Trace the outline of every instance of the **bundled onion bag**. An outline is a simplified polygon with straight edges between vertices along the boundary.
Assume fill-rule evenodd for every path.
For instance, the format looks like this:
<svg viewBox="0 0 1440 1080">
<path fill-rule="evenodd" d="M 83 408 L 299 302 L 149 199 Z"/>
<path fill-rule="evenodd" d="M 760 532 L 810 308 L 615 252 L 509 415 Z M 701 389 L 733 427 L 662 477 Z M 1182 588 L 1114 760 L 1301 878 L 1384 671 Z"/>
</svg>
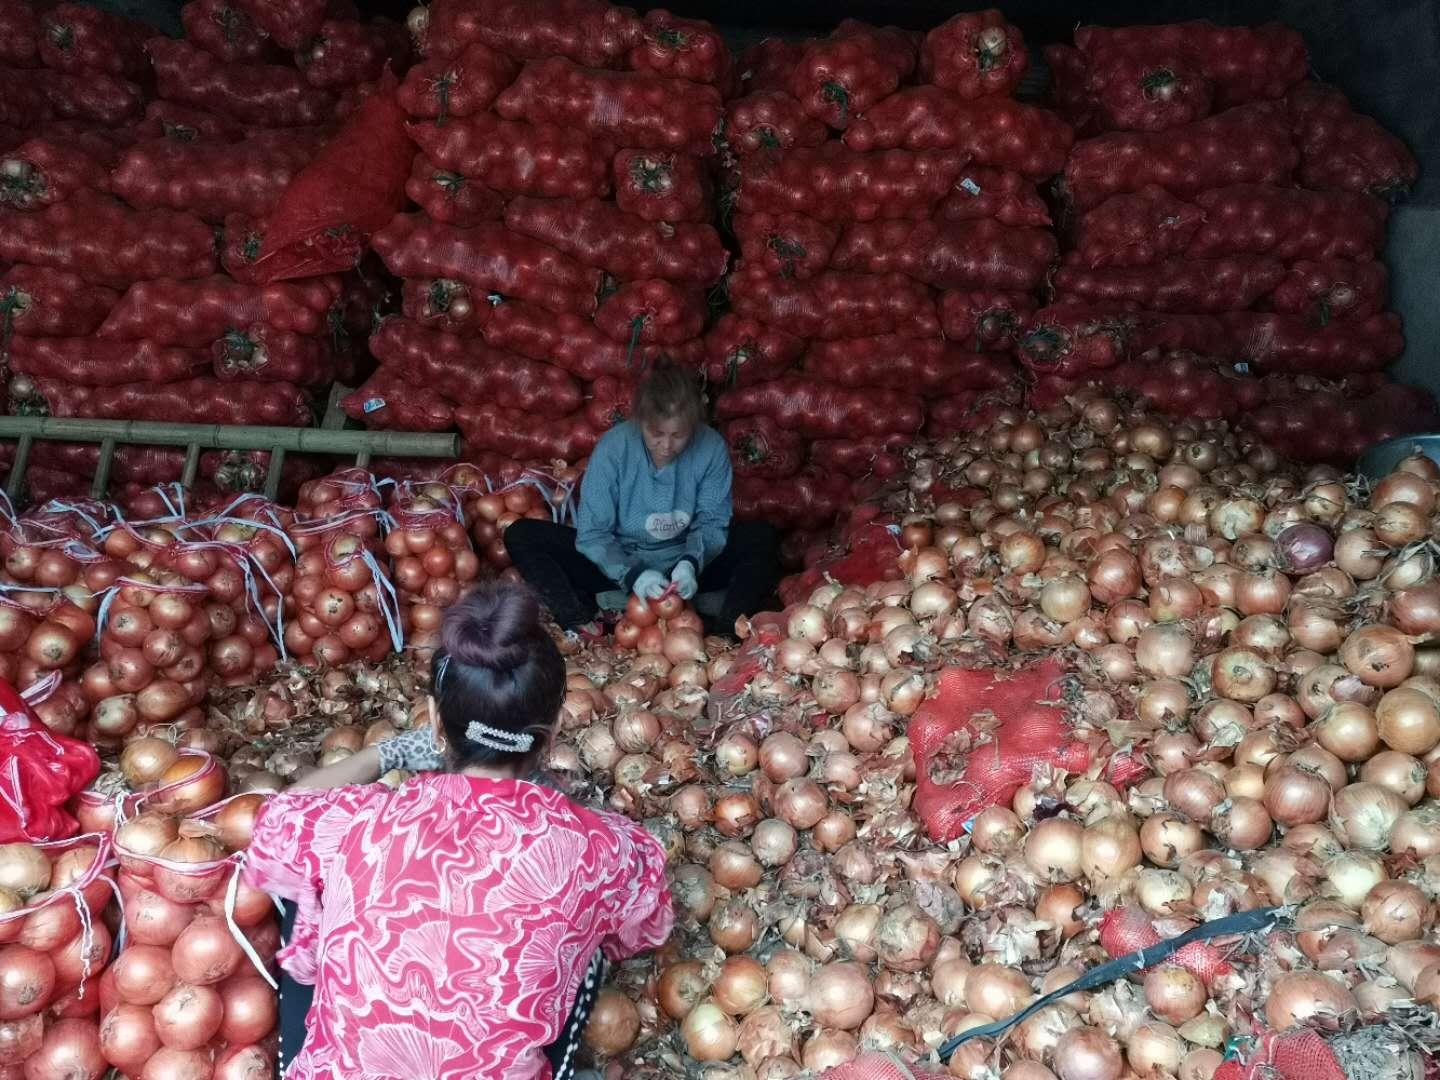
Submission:
<svg viewBox="0 0 1440 1080">
<path fill-rule="evenodd" d="M 729 279 L 732 308 L 735 313 L 779 328 L 803 338 L 837 339 L 896 333 L 917 337 L 932 337 L 938 330 L 938 320 L 933 299 L 924 285 L 900 273 L 869 274 L 826 271 L 803 283 L 769 276 L 762 268 L 742 261 Z"/>
<path fill-rule="evenodd" d="M 589 267 L 542 242 L 523 236 L 496 222 L 484 222 L 465 229 L 436 222 L 418 214 L 399 214 L 373 237 L 374 247 L 390 271 L 400 277 L 446 278 L 463 281 L 478 293 L 497 292 L 508 298 L 527 300 L 556 312 L 593 313 L 603 274 L 600 270 Z"/>
<path fill-rule="evenodd" d="M 527 60 L 561 55 L 589 67 L 619 67 L 625 56 L 642 42 L 644 25 L 632 9 L 611 4 L 606 0 L 434 0 L 420 29 L 426 56 L 454 56 L 476 40 L 508 56 Z"/>
<path fill-rule="evenodd" d="M 514 82 L 495 99 L 494 110 L 507 120 L 560 126 L 580 130 L 593 139 L 609 140 L 613 145 L 677 151 L 703 156 L 714 152 L 713 137 L 723 118 L 721 96 L 716 87 L 642 72 L 622 73 L 583 68 L 561 56 L 528 62 Z"/>
<path fill-rule="evenodd" d="M 965 389 L 987 389 L 1003 387 L 1013 378 L 1014 370 L 1007 361 L 937 339 L 915 339 L 894 335 L 813 343 L 804 361 L 805 372 L 824 382 L 851 388 L 875 387 L 919 393 L 948 393 Z"/>
<path fill-rule="evenodd" d="M 409 319 L 389 317 L 381 323 L 369 340 L 372 354 L 382 362 L 382 372 L 410 382 L 413 387 L 434 388 L 456 403 L 482 404 L 492 402 L 505 408 L 522 410 L 537 417 L 558 418 L 570 415 L 582 406 L 581 386 L 564 369 L 516 356 L 473 338 L 462 338 L 425 327 Z"/>
<path fill-rule="evenodd" d="M 1168 312 L 1214 312 L 1246 310 L 1277 287 L 1286 276 L 1285 266 L 1277 259 L 1253 256 L 1169 260 L 1143 267 L 1117 267 L 1094 270 L 1079 266 L 1063 266 L 1052 278 L 1057 300 L 1073 299 L 1085 303 L 1131 305 L 1141 309 Z"/>
<path fill-rule="evenodd" d="M 444 395 L 432 388 L 417 384 L 413 378 L 381 366 L 364 384 L 341 399 L 340 407 L 347 415 L 372 430 L 398 430 L 428 432 L 444 432 L 454 427 L 453 403 Z"/>
<path fill-rule="evenodd" d="M 1267 306 L 1274 311 L 1306 316 L 1316 325 L 1324 325 L 1332 319 L 1366 319 L 1384 310 L 1389 294 L 1387 269 L 1382 262 L 1370 260 L 1354 261 L 1339 259 L 1300 260 L 1290 266 L 1286 276 L 1267 298 Z"/>
<path fill-rule="evenodd" d="M 859 151 L 899 148 L 914 151 L 956 149 L 968 153 L 975 164 L 1014 170 L 1029 178 L 1043 178 L 1060 172 L 1073 141 L 1072 128 L 1054 112 L 1004 97 L 988 97 L 969 102 L 932 85 L 901 90 L 877 103 L 844 133 L 844 144 Z"/>
<path fill-rule="evenodd" d="M 932 221 L 893 220 L 860 222 L 845 227 L 830 262 L 835 269 L 877 274 L 898 273 L 941 289 L 991 289 L 1027 291 L 1037 288 L 1058 256 L 1057 242 L 1051 230 L 1035 228 L 1010 228 L 992 220 Z"/>
<path fill-rule="evenodd" d="M 1260 102 L 1228 110 L 1189 125 L 1151 133 L 1124 132 L 1099 136 L 1076 144 L 1065 163 L 1064 190 L 1077 209 L 1086 210 L 1117 194 L 1138 191 L 1152 183 L 1184 198 L 1210 189 L 1239 184 L 1287 184 L 1299 160 L 1284 107 L 1274 102 Z"/>
<path fill-rule="evenodd" d="M 50 732 L 32 710 L 30 703 L 7 682 L 0 680 L 0 801 L 0 844 L 60 840 L 74 835 L 78 824 L 63 808 L 72 796 L 85 789 L 99 773 L 100 761 L 91 744 Z M 59 684 L 58 672 L 52 682 Z"/>
<path fill-rule="evenodd" d="M 805 342 L 794 335 L 756 320 L 727 312 L 719 318 L 704 337 L 704 375 L 709 382 L 722 387 L 744 386 L 767 381 L 783 374 L 791 368 L 805 350 Z"/>
<path fill-rule="evenodd" d="M 761 415 L 773 419 L 780 427 L 814 438 L 829 438 L 884 435 L 918 431 L 924 421 L 921 399 L 894 390 L 876 389 L 853 390 L 818 380 L 796 376 L 787 376 L 764 384 L 736 389 L 721 395 L 716 404 L 716 416 L 722 420 Z"/>
<path fill-rule="evenodd" d="M 1307 81 L 1294 88 L 1286 98 L 1300 155 L 1299 180 L 1307 187 L 1320 190 L 1363 191 L 1386 198 L 1409 190 L 1418 175 L 1417 161 L 1403 142 L 1372 118 L 1356 112 L 1340 90 Z"/>
<path fill-rule="evenodd" d="M 936 207 L 936 216 L 947 221 L 962 221 L 980 218 L 992 218 L 1004 225 L 1019 227 L 1049 227 L 1052 223 L 1051 215 L 1034 182 L 1017 173 L 1001 169 L 970 165 L 965 168 L 950 194 Z"/>
<path fill-rule="evenodd" d="M 1204 213 L 1198 205 L 1182 200 L 1156 185 L 1148 185 L 1135 192 L 1116 195 L 1080 216 L 1073 229 L 1071 258 L 1078 264 L 1092 268 L 1147 265 L 1165 258 L 1182 256 L 1204 220 Z"/>
<path fill-rule="evenodd" d="M 1278 98 L 1304 77 L 1309 63 L 1304 37 L 1296 30 L 1276 22 L 1253 26 L 1225 26 L 1200 20 L 1158 25 L 1134 25 L 1118 27 L 1082 26 L 1074 34 L 1076 48 L 1094 64 L 1119 56 L 1183 56 L 1201 74 L 1214 84 L 1217 104 L 1221 109 L 1257 100 Z"/>
<path fill-rule="evenodd" d="M 504 210 L 504 224 L 514 232 L 536 239 L 590 266 L 601 268 L 626 281 L 649 278 L 699 285 L 712 285 L 722 277 L 729 258 L 716 229 L 711 225 L 686 222 L 666 223 L 652 222 L 597 199 L 581 201 L 539 199 L 522 197 L 511 200 Z"/>
<path fill-rule="evenodd" d="M 761 520 L 773 523 L 782 528 L 821 528 L 834 520 L 853 499 L 850 479 L 806 465 L 799 473 L 780 482 L 752 477 L 736 477 L 733 493 L 736 516 L 742 520 Z"/>
<path fill-rule="evenodd" d="M 306 277 L 352 268 L 363 254 L 369 236 L 387 223 L 403 206 L 415 148 L 405 131 L 405 115 L 398 102 L 396 78 L 387 71 L 379 86 L 305 168 L 290 183 L 270 216 L 255 271 L 263 283 L 289 278 Z"/>
<path fill-rule="evenodd" d="M 780 480 L 798 471 L 805 457 L 805 445 L 801 435 L 780 428 L 770 417 L 754 416 L 734 420 L 725 425 L 724 436 L 730 448 L 736 476 Z"/>
<path fill-rule="evenodd" d="M 943 844 L 960 838 L 969 820 L 990 805 L 1007 805 L 1017 791 L 1031 780 L 1035 768 L 1044 766 L 1082 774 L 1109 755 L 1107 743 L 1078 738 L 1059 703 L 1064 678 L 1059 661 L 1052 658 L 1041 664 L 1012 672 L 952 667 L 942 673 L 936 693 L 922 704 L 909 722 L 908 733 L 916 764 L 916 786 L 913 807 L 932 839 Z M 1126 755 L 1114 754 L 1105 770 L 1105 779 L 1118 786 L 1146 775 L 1149 768 Z"/>
<path fill-rule="evenodd" d="M 556 313 L 536 304 L 507 300 L 497 305 L 483 321 L 483 334 L 488 345 L 557 366 L 585 380 L 596 380 L 606 376 L 628 376 L 663 355 L 698 366 L 704 354 L 704 344 L 699 340 L 668 346 L 614 341 L 601 332 L 592 319 L 573 313 Z"/>
<path fill-rule="evenodd" d="M 120 299 L 120 293 L 101 285 L 89 285 L 79 276 L 68 271 L 36 266 L 16 265 L 0 276 L 0 353 L 14 334 L 21 334 L 33 337 L 83 337 L 97 331 Z"/>
<path fill-rule="evenodd" d="M 925 218 L 962 177 L 969 154 L 954 150 L 914 152 L 905 150 L 856 151 L 835 140 L 814 148 L 797 149 L 773 159 L 771 155 L 750 155 L 742 160 L 740 168 L 739 208 L 777 212 L 795 211 L 828 221 L 867 221 L 894 218 Z"/>
</svg>

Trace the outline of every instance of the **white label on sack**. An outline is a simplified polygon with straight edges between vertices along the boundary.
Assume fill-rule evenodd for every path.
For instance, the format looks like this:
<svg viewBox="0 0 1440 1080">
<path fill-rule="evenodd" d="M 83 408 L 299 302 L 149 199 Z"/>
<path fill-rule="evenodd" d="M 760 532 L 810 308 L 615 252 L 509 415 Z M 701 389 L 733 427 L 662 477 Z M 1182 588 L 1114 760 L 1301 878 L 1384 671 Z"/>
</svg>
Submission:
<svg viewBox="0 0 1440 1080">
<path fill-rule="evenodd" d="M 365 414 L 369 414 L 382 408 L 387 404 L 384 398 L 369 398 L 362 404 L 362 409 Z"/>
<path fill-rule="evenodd" d="M 967 177 L 960 181 L 959 186 L 968 193 L 973 196 L 980 196 L 982 188 L 972 179 Z"/>
</svg>

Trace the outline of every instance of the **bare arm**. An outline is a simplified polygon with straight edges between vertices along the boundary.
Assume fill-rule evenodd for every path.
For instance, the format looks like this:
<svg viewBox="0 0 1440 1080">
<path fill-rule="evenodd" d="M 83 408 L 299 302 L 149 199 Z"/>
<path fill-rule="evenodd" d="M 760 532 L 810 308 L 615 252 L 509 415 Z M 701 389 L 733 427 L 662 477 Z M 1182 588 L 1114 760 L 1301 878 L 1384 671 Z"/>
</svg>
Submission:
<svg viewBox="0 0 1440 1080">
<path fill-rule="evenodd" d="M 291 790 L 324 790 L 337 787 L 372 783 L 378 780 L 381 773 L 380 755 L 377 747 L 372 745 L 339 761 L 307 773 L 291 785 Z"/>
</svg>

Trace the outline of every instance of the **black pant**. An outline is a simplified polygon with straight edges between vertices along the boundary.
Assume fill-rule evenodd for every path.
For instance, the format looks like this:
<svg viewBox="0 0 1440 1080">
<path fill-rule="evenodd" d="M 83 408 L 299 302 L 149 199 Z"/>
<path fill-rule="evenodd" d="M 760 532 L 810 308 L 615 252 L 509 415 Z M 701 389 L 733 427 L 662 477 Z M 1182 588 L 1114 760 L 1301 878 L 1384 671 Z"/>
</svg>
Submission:
<svg viewBox="0 0 1440 1080">
<path fill-rule="evenodd" d="M 576 548 L 576 531 L 570 527 L 532 519 L 515 521 L 505 532 L 505 546 L 516 569 L 535 590 L 563 629 L 574 629 L 594 619 L 598 611 L 596 595 L 619 588 Z M 723 592 L 724 598 L 718 616 L 706 620 L 707 631 L 731 636 L 736 619 L 763 609 L 779 581 L 778 538 L 775 528 L 763 522 L 731 522 L 726 547 L 698 576 L 701 593 Z"/>
<path fill-rule="evenodd" d="M 574 1005 L 564 1027 L 556 1041 L 545 1047 L 544 1052 L 552 1067 L 553 1080 L 568 1080 L 573 1075 L 582 1035 L 605 977 L 607 968 L 603 952 L 596 951 L 582 979 Z M 306 1032 L 305 1021 L 314 998 L 314 987 L 298 983 L 282 972 L 280 979 L 279 1025 L 280 1029 L 280 1059 L 278 1075 L 282 1076 L 303 1047 Z M 287 943 L 293 930 L 297 905 L 287 901 L 284 905 L 284 917 L 282 923 L 282 937 Z"/>
<path fill-rule="evenodd" d="M 279 1075 L 283 1076 L 285 1071 L 303 1047 L 306 1034 L 305 1021 L 314 998 L 314 987 L 297 982 L 282 970 L 280 974 L 279 1006 L 280 1062 Z M 293 930 L 297 907 L 293 901 L 285 901 L 281 932 L 283 940 L 288 943 Z"/>
</svg>

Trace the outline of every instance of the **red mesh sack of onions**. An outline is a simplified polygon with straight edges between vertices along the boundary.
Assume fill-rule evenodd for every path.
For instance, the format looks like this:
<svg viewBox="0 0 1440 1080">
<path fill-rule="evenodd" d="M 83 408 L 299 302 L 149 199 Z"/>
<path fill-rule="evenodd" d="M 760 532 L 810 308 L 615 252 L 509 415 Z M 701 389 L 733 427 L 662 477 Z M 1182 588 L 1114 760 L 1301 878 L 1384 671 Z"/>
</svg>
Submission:
<svg viewBox="0 0 1440 1080">
<path fill-rule="evenodd" d="M 247 845 L 263 796 L 252 792 L 227 799 L 201 812 L 151 798 L 116 830 L 127 944 L 99 983 L 101 1048 L 105 1061 L 129 1075 L 253 1075 L 245 1070 L 273 1067 L 278 998 L 271 967 L 281 941 L 273 900 L 240 880 L 240 853 Z"/>
<path fill-rule="evenodd" d="M 375 478 L 360 469 L 348 469 L 302 486 L 296 522 L 289 531 L 298 553 L 295 578 L 286 605 L 291 617 L 284 630 L 284 645 L 291 656 L 303 663 L 342 664 L 357 656 L 376 661 L 404 646 L 396 592 L 387 567 L 381 530 L 386 517 Z"/>
<path fill-rule="evenodd" d="M 657 600 L 646 601 L 634 595 L 629 598 L 623 618 L 616 626 L 614 636 L 616 647 L 623 649 L 632 649 L 642 655 L 663 655 L 670 664 L 677 665 L 689 662 L 704 663 L 708 658 L 705 652 L 703 623 L 699 615 L 675 593 L 668 592 Z"/>
<path fill-rule="evenodd" d="M 408 648 L 431 650 L 438 646 L 441 615 L 479 577 L 480 565 L 467 533 L 459 493 L 439 482 L 413 484 L 406 482 L 395 486 L 390 508 L 394 523 L 385 539 L 386 552 L 391 556 L 402 627 Z"/>
<path fill-rule="evenodd" d="M 96 602 L 81 588 L 70 586 L 64 589 L 0 584 L 0 678 L 23 691 L 52 676 L 68 681 L 78 677 L 85 647 L 94 634 Z M 77 700 L 72 689 L 67 689 L 37 706 L 37 711 L 45 725 L 65 736 L 75 734 L 77 720 L 83 720 L 83 704 L 78 717 L 74 716 Z"/>
<path fill-rule="evenodd" d="M 0 982 L 0 1077 L 101 1076 L 106 1066 L 98 1051 L 99 984 L 113 946 L 112 922 L 106 918 L 116 894 L 110 838 L 102 834 L 91 834 L 53 843 L 6 845 L 0 854 Z"/>
<path fill-rule="evenodd" d="M 444 481 L 460 494 L 476 552 L 495 574 L 510 569 L 511 563 L 502 536 L 511 523 L 522 518 L 559 522 L 573 515 L 573 501 L 578 492 L 581 470 L 560 464 L 555 469 L 523 468 L 513 475 L 493 477 L 474 465 L 462 464 L 453 467 L 444 476 Z"/>
<path fill-rule="evenodd" d="M 967 822 L 989 806 L 1006 805 L 1032 778 L 1035 768 L 1043 766 L 1080 774 L 1109 759 L 1104 778 L 1117 786 L 1140 778 L 1149 770 L 1127 754 L 1111 755 L 1101 732 L 1088 739 L 1068 721 L 1064 710 L 1049 702 L 1059 700 L 1063 675 L 1059 663 L 1053 660 L 1011 673 L 982 669 L 949 668 L 941 675 L 937 691 L 913 714 L 908 731 L 916 764 L 916 789 L 913 807 L 934 841 L 947 842 L 960 838 Z"/>
<path fill-rule="evenodd" d="M 106 554 L 122 563 L 123 569 L 102 599 L 100 610 L 100 662 L 88 669 L 81 684 L 94 706 L 92 735 L 109 741 L 162 724 L 179 723 L 183 730 L 205 726 L 200 709 L 212 672 L 228 682 L 246 679 L 258 666 L 267 667 L 279 656 L 271 644 L 272 632 L 257 582 L 256 568 L 243 548 L 208 538 L 186 538 L 184 523 L 168 522 L 137 527 L 120 522 L 104 540 Z M 272 602 L 270 611 L 278 616 L 278 606 Z"/>
<path fill-rule="evenodd" d="M 195 523 L 186 531 L 204 539 L 183 556 L 196 574 L 211 562 L 215 571 L 205 578 L 211 605 L 221 604 L 232 613 L 230 617 L 208 605 L 214 636 L 208 647 L 209 668 L 224 686 L 245 685 L 272 668 L 282 655 L 284 599 L 293 583 L 296 553 L 285 530 L 294 524 L 294 513 L 254 494 L 243 495 L 224 506 L 214 516 Z"/>
</svg>

